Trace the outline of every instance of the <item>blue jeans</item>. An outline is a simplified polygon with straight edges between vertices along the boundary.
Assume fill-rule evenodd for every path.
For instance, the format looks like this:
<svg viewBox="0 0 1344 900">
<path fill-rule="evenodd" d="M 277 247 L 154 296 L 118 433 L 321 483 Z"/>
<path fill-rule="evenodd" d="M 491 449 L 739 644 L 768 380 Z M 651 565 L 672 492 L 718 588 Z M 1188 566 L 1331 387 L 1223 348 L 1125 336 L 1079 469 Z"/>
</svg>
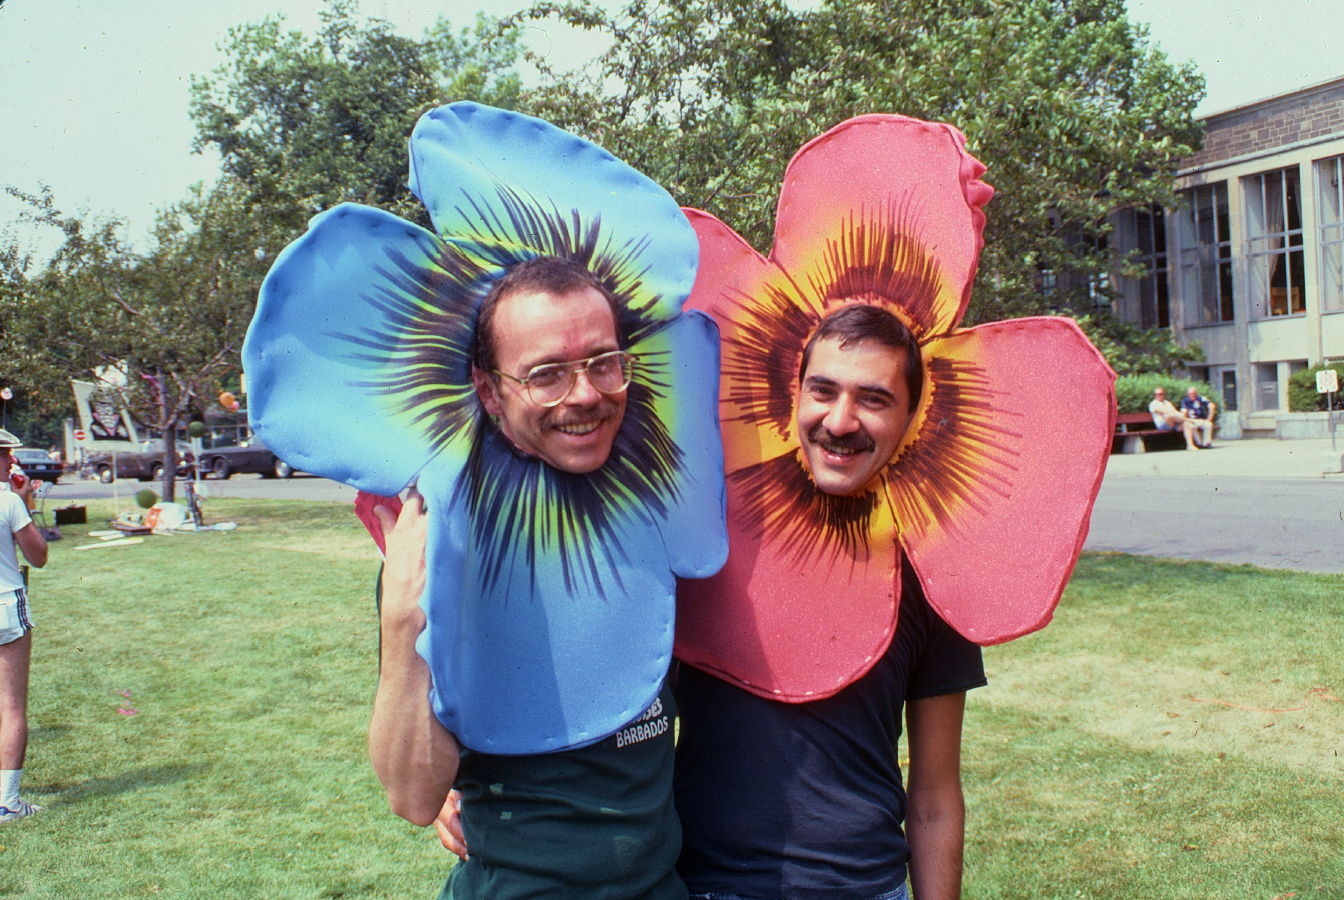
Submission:
<svg viewBox="0 0 1344 900">
<path fill-rule="evenodd" d="M 767 898 L 754 898 L 733 894 L 715 892 L 711 893 L 690 894 L 689 900 L 767 900 Z M 903 884 L 894 891 L 888 892 L 872 898 L 863 898 L 863 900 L 908 900 L 907 886 Z"/>
</svg>

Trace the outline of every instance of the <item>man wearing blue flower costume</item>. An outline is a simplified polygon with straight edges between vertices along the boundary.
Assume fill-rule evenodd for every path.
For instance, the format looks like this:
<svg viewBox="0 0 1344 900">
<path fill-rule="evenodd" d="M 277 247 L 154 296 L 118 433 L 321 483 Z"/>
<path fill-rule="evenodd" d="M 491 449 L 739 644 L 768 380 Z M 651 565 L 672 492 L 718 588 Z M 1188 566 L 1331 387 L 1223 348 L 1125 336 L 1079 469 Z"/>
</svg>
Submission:
<svg viewBox="0 0 1344 900">
<path fill-rule="evenodd" d="M 314 219 L 307 233 L 282 253 L 266 280 L 244 352 L 254 428 L 287 463 L 388 499 L 413 485 L 399 514 L 391 502 L 375 507 L 378 534 L 386 543 L 382 613 L 382 666 L 370 734 L 370 754 L 395 812 L 421 825 L 434 821 L 451 786 L 459 788 L 473 857 L 455 869 L 443 893 L 451 897 L 685 897 L 673 870 L 681 837 L 670 800 L 672 702 L 663 685 L 671 653 L 675 578 L 709 576 L 726 558 L 721 454 L 716 422 L 717 333 L 706 316 L 680 312 L 695 275 L 698 243 L 667 192 L 600 149 L 537 119 L 461 102 L 427 113 L 411 136 L 411 186 L 429 209 L 436 234 L 371 208 L 345 204 Z"/>
</svg>

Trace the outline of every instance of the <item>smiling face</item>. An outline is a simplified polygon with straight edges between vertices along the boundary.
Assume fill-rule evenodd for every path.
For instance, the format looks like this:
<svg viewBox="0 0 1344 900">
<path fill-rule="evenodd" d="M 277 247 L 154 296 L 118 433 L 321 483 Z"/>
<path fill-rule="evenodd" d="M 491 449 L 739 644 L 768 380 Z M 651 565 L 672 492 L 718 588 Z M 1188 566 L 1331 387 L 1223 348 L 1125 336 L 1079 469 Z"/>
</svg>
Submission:
<svg viewBox="0 0 1344 900">
<path fill-rule="evenodd" d="M 812 348 L 803 376 L 797 412 L 797 426 L 805 462 L 818 489 L 828 494 L 851 495 L 866 490 L 891 460 L 914 415 L 906 374 L 909 351 L 871 341 L 852 342 L 845 347 L 837 337 L 818 341 Z"/>
<path fill-rule="evenodd" d="M 474 383 L 486 412 L 497 418 L 501 432 L 519 449 L 562 471 L 578 474 L 593 472 L 607 461 L 626 408 L 626 393 L 605 394 L 597 390 L 581 370 L 567 397 L 554 407 L 544 407 L 532 401 L 524 384 L 477 370 L 473 372 Z M 561 294 L 525 289 L 499 299 L 490 329 L 493 341 L 495 368 L 520 380 L 538 365 L 578 361 L 619 348 L 615 318 L 608 300 L 596 289 L 586 286 Z"/>
</svg>

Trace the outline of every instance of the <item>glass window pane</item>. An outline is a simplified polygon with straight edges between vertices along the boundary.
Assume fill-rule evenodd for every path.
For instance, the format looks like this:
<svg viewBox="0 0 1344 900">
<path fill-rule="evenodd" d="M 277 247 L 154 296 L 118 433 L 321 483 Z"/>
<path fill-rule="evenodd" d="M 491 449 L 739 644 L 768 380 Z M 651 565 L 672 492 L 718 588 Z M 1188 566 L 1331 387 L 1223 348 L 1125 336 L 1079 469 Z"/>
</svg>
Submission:
<svg viewBox="0 0 1344 900">
<path fill-rule="evenodd" d="M 1224 370 L 1221 374 L 1221 390 L 1224 399 L 1225 409 L 1233 411 L 1238 409 L 1236 374 L 1234 370 Z"/>
<path fill-rule="evenodd" d="M 1299 249 L 1288 254 L 1288 290 L 1291 313 L 1300 313 L 1305 312 L 1304 267 L 1303 251 Z"/>
<path fill-rule="evenodd" d="M 1283 193 L 1286 212 L 1287 229 L 1301 232 L 1302 226 L 1300 204 L 1299 182 L 1300 176 L 1297 167 L 1284 170 Z"/>
<path fill-rule="evenodd" d="M 1261 411 L 1278 409 L 1277 363 L 1255 364 L 1256 388 L 1256 410 Z"/>
<path fill-rule="evenodd" d="M 1342 247 L 1341 243 L 1329 243 L 1323 246 L 1322 287 L 1323 308 L 1328 311 L 1344 310 L 1344 256 L 1341 252 Z"/>
<path fill-rule="evenodd" d="M 1230 321 L 1234 320 L 1233 303 L 1232 276 L 1232 266 L 1230 260 L 1218 262 L 1218 276 L 1220 307 L 1220 321 Z"/>
<path fill-rule="evenodd" d="M 1341 196 L 1341 157 L 1336 157 L 1318 162 L 1318 205 L 1321 211 L 1321 222 L 1324 227 L 1344 220 L 1344 200 Z"/>
<path fill-rule="evenodd" d="M 1214 193 L 1216 200 L 1216 212 L 1217 240 L 1224 242 L 1229 241 L 1231 233 L 1230 229 L 1227 187 L 1226 182 L 1221 182 L 1214 186 Z"/>
<path fill-rule="evenodd" d="M 1266 208 L 1264 176 L 1253 176 L 1245 180 L 1246 188 L 1246 203 L 1248 235 L 1255 236 L 1264 234 L 1266 230 Z"/>
</svg>

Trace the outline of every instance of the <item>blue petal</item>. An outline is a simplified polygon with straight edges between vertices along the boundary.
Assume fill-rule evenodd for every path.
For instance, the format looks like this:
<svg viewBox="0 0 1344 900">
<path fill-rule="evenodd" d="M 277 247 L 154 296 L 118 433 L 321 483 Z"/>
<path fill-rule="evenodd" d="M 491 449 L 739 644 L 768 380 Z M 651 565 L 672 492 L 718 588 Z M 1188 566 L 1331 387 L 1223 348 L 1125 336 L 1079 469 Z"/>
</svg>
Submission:
<svg viewBox="0 0 1344 900">
<path fill-rule="evenodd" d="M 410 139 L 411 188 L 427 206 L 439 234 L 447 239 L 523 246 L 545 253 L 551 227 L 579 228 L 600 220 L 600 250 L 614 256 L 634 255 L 643 289 L 658 297 L 654 315 L 666 319 L 677 315 L 694 279 L 699 248 L 693 232 L 674 200 L 663 188 L 601 148 L 537 118 L 462 101 L 433 110 L 420 119 Z M 546 211 L 546 222 L 519 216 L 504 200 L 506 192 Z"/>
<path fill-rule="evenodd" d="M 292 466 L 381 495 L 392 495 L 406 486 L 436 448 L 412 415 L 395 407 L 396 397 L 368 385 L 393 379 L 406 364 L 393 339 L 401 307 L 411 303 L 405 291 L 408 274 L 431 270 L 442 243 L 428 231 L 378 209 L 346 203 L 314 218 L 308 231 L 280 254 L 263 283 L 256 312 L 243 347 L 252 426 L 272 450 Z M 448 454 L 461 459 L 462 451 Z"/>
<path fill-rule="evenodd" d="M 596 742 L 629 722 L 651 703 L 668 668 L 672 648 L 676 575 L 704 577 L 718 570 L 727 556 L 722 463 L 717 420 L 718 339 L 716 326 L 704 315 L 689 313 L 631 348 L 662 393 L 656 406 L 679 452 L 674 497 L 665 503 L 636 503 L 614 511 L 594 544 L 588 564 L 576 566 L 552 545 L 509 543 L 472 522 L 463 470 L 436 459 L 422 473 L 418 483 L 430 510 L 429 575 L 422 603 L 428 624 L 416 648 L 431 668 L 435 714 L 468 748 L 505 755 L 547 752 Z M 549 491 L 519 490 L 514 506 L 544 508 Z M 499 441 L 484 441 L 482 452 L 510 455 Z M 539 467 L 545 478 L 544 463 L 510 460 L 510 464 Z M 514 487 L 530 479 L 512 478 Z"/>
<path fill-rule="evenodd" d="M 430 667 L 433 684 L 431 699 L 437 717 L 467 748 L 506 755 L 546 752 L 597 742 L 637 716 L 652 702 L 671 662 L 675 580 L 668 567 L 657 526 L 638 514 L 623 515 L 612 530 L 624 552 L 604 559 L 596 579 L 575 587 L 558 553 L 538 553 L 535 546 L 514 545 L 503 562 L 507 578 L 491 578 L 484 569 L 500 548 L 483 545 L 469 522 L 464 494 L 456 489 L 460 470 L 435 460 L 423 471 L 418 483 L 430 510 L 427 586 L 422 602 L 428 622 L 416 648 Z"/>
<path fill-rule="evenodd" d="M 723 454 L 718 419 L 719 330 L 711 318 L 700 312 L 683 313 L 672 325 L 632 348 L 640 360 L 665 354 L 671 372 L 670 409 L 662 415 L 672 439 L 684 452 L 676 502 L 670 505 L 661 529 L 667 540 L 668 563 L 678 577 L 705 578 L 717 573 L 727 560 L 726 507 Z"/>
</svg>

